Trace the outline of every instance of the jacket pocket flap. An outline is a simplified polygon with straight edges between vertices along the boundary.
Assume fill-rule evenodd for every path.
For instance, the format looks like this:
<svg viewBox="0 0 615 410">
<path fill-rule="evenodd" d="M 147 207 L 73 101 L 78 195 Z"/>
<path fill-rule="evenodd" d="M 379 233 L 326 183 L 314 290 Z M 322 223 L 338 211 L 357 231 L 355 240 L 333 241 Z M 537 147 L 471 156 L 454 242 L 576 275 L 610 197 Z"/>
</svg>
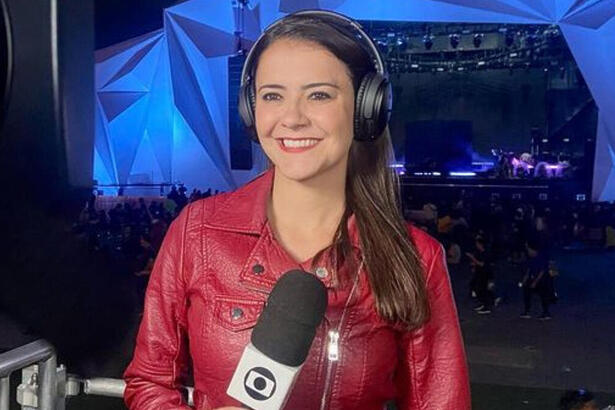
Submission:
<svg viewBox="0 0 615 410">
<path fill-rule="evenodd" d="M 217 322 L 223 327 L 232 331 L 240 331 L 254 327 L 264 307 L 265 302 L 261 300 L 251 300 L 234 297 L 217 296 L 215 300 L 215 307 L 214 314 Z"/>
</svg>

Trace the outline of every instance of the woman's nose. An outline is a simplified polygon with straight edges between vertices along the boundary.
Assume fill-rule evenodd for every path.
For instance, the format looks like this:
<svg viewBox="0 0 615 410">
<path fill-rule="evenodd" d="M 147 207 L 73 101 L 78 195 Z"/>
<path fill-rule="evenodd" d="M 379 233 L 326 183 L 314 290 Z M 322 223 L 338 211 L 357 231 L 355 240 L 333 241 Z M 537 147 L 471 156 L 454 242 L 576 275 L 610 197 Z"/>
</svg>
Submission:
<svg viewBox="0 0 615 410">
<path fill-rule="evenodd" d="M 284 111 L 281 120 L 282 125 L 290 129 L 295 129 L 300 128 L 307 125 L 309 121 L 304 111 L 304 108 L 301 101 L 297 99 L 298 100 L 288 101 Z"/>
</svg>

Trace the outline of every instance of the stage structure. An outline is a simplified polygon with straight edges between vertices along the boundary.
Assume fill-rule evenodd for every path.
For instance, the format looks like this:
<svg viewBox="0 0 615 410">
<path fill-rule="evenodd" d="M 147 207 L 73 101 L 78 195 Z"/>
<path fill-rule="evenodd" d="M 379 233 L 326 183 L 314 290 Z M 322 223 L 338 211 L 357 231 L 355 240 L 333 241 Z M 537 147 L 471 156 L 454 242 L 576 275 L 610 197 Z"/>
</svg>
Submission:
<svg viewBox="0 0 615 410">
<path fill-rule="evenodd" d="M 99 51 L 96 56 L 96 86 L 97 96 L 95 166 L 95 178 L 101 183 L 128 183 L 130 179 L 146 175 L 152 183 L 182 181 L 189 186 L 220 189 L 232 189 L 262 170 L 264 161 L 256 161 L 252 171 L 232 170 L 230 166 L 228 88 L 228 58 L 237 52 L 236 32 L 241 31 L 241 46 L 248 49 L 262 29 L 279 17 L 305 8 L 319 8 L 341 12 L 359 20 L 471 23 L 558 24 L 599 109 L 592 194 L 593 201 L 615 200 L 615 58 L 615 0 L 390 0 L 381 2 L 360 0 L 218 0 L 189 0 L 165 10 L 164 29 Z M 252 152 L 258 157 L 258 146 Z M 245 3 L 243 14 L 238 12 Z"/>
</svg>

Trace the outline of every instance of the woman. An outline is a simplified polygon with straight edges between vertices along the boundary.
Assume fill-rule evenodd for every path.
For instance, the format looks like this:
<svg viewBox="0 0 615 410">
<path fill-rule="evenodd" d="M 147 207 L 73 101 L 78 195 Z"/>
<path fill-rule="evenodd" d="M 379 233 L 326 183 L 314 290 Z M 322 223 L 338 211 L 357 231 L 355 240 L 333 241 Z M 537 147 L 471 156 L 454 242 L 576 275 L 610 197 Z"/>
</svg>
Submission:
<svg viewBox="0 0 615 410">
<path fill-rule="evenodd" d="M 188 408 L 178 389 L 191 362 L 195 388 L 195 408 L 208 409 L 240 405 L 224 393 L 269 292 L 280 275 L 296 267 L 315 274 L 328 287 L 328 307 L 309 354 L 287 402 L 287 409 L 381 409 L 393 402 L 401 409 L 469 409 L 469 390 L 464 351 L 441 246 L 424 233 L 405 224 L 399 211 L 394 176 L 387 166 L 391 149 L 386 123 L 387 98 L 378 97 L 384 118 L 379 125 L 357 117 L 370 109 L 357 102 L 372 94 L 383 70 L 381 60 L 376 68 L 366 40 L 344 17 L 324 12 L 306 12 L 288 16 L 267 30 L 253 48 L 246 64 L 249 107 L 242 107 L 244 121 L 251 126 L 271 163 L 271 169 L 235 192 L 202 200 L 188 206 L 171 226 L 155 264 L 147 292 L 145 309 L 133 361 L 125 373 L 127 405 L 133 409 L 167 409 Z M 340 351 L 337 358 L 331 355 L 332 345 Z M 338 341 L 329 340 L 330 330 Z"/>
</svg>

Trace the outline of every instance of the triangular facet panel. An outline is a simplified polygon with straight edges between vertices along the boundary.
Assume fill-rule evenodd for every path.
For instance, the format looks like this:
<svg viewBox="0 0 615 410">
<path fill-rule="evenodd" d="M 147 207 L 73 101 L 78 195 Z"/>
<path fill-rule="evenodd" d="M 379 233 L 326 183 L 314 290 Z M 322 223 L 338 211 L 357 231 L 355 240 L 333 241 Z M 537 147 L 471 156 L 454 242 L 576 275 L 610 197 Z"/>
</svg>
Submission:
<svg viewBox="0 0 615 410">
<path fill-rule="evenodd" d="M 148 43 L 143 47 L 136 52 L 118 71 L 105 85 L 105 86 L 130 72 L 134 69 L 159 41 L 161 37 L 158 37 L 157 39 Z"/>
<path fill-rule="evenodd" d="M 147 93 L 143 92 L 99 92 L 98 95 L 102 108 L 108 121 L 110 122 L 144 95 Z"/>
<path fill-rule="evenodd" d="M 149 94 L 150 102 L 147 115 L 146 128 L 152 147 L 155 156 L 162 172 L 163 181 L 170 182 L 172 173 L 173 118 L 175 110 L 173 106 L 173 95 L 171 83 L 168 50 L 166 44 L 163 44 L 154 79 L 151 90 Z"/>
<path fill-rule="evenodd" d="M 487 9 L 475 8 L 472 0 L 466 0 L 461 4 L 438 0 L 424 0 L 420 1 L 394 0 L 370 3 L 370 7 L 366 7 L 363 0 L 347 0 L 335 10 L 358 20 L 406 21 L 411 22 L 453 22 L 476 23 L 499 23 L 522 24 L 544 24 L 545 18 L 538 15 L 533 16 L 525 12 L 511 14 L 493 11 L 491 7 Z M 527 17 L 521 16 L 525 13 Z"/>
<path fill-rule="evenodd" d="M 170 14 L 182 16 L 189 19 L 200 22 L 207 25 L 213 29 L 232 35 L 236 31 L 234 16 L 236 10 L 233 6 L 231 1 L 194 0 L 190 0 L 169 8 L 165 9 L 165 19 Z"/>
<path fill-rule="evenodd" d="M 148 96 L 146 95 L 119 115 L 113 121 L 109 123 L 109 137 L 114 154 L 117 169 L 118 183 L 122 184 L 126 183 L 134 160 L 137 149 L 144 134 L 145 119 L 148 106 Z"/>
<path fill-rule="evenodd" d="M 123 52 L 136 46 L 141 47 L 147 44 L 151 41 L 155 41 L 162 33 L 162 29 L 160 29 L 116 44 L 96 51 L 95 54 L 95 60 L 97 65 Z"/>
<path fill-rule="evenodd" d="M 559 16 L 564 17 L 570 15 L 579 11 L 586 7 L 594 4 L 603 0 L 566 0 L 561 2 L 568 4 L 567 8 L 563 7 L 566 5 L 559 5 L 562 12 Z"/>
<path fill-rule="evenodd" d="M 154 77 L 160 57 L 161 49 L 166 45 L 166 41 L 163 40 L 158 42 L 148 54 L 144 56 L 139 64 L 132 70 L 131 74 L 139 80 L 147 89 L 151 90 Z"/>
<path fill-rule="evenodd" d="M 545 17 L 538 14 L 525 11 L 499 0 L 437 0 L 441 2 L 445 2 L 465 7 L 468 7 L 508 15 L 531 19 L 542 19 Z"/>
<path fill-rule="evenodd" d="M 133 175 L 146 176 L 148 183 L 152 183 L 155 181 L 164 181 L 162 174 L 151 144 L 147 131 L 145 131 L 136 152 L 129 175 Z M 166 180 L 165 182 L 170 182 L 170 180 Z"/>
<path fill-rule="evenodd" d="M 568 24 L 572 24 L 594 29 L 598 29 L 604 24 L 615 17 L 615 0 L 605 0 L 586 7 L 577 12 L 574 12 L 565 17 L 562 21 Z"/>
<path fill-rule="evenodd" d="M 226 156 L 219 142 L 211 116 L 202 94 L 200 93 L 197 78 L 181 45 L 172 20 L 167 14 L 166 20 L 167 24 L 167 34 L 171 67 L 171 76 L 175 105 L 187 123 L 201 142 L 203 146 L 218 168 L 220 172 L 231 186 L 235 185 Z"/>
<path fill-rule="evenodd" d="M 280 0 L 280 4 L 279 9 L 282 12 L 287 13 L 291 13 L 302 10 L 313 9 L 318 9 L 319 5 L 318 0 Z"/>
<path fill-rule="evenodd" d="M 169 12 L 167 15 L 168 18 L 176 22 L 205 57 L 212 57 L 232 54 L 237 51 L 237 47 L 234 35 L 214 28 L 184 17 Z"/>
<path fill-rule="evenodd" d="M 98 90 L 100 92 L 129 92 L 127 91 L 136 92 L 147 92 L 149 91 L 145 85 L 141 81 L 138 77 L 134 76 L 133 73 L 128 73 L 113 82 Z"/>
<path fill-rule="evenodd" d="M 107 125 L 103 111 L 98 98 L 95 105 L 96 109 L 95 122 L 95 149 L 99 156 L 102 162 L 102 166 L 106 169 L 106 173 L 113 183 L 117 183 L 117 179 L 113 157 L 109 141 L 109 135 Z"/>
<path fill-rule="evenodd" d="M 556 17 L 555 2 L 557 0 L 518 0 L 518 1 L 552 22 L 555 22 Z"/>
<path fill-rule="evenodd" d="M 599 116 L 594 165 L 594 170 L 592 192 L 592 200 L 603 201 L 611 201 L 615 200 L 615 133 L 612 132 L 613 126 L 607 122 L 609 117 L 601 112 Z"/>
</svg>

